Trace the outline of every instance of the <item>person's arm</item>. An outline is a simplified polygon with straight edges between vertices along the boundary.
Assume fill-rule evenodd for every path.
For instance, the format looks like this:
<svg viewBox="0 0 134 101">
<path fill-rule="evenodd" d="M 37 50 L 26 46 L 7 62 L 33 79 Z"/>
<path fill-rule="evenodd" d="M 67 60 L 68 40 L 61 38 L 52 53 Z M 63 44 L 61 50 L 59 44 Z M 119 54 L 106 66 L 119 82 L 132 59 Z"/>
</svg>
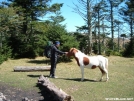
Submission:
<svg viewBox="0 0 134 101">
<path fill-rule="evenodd" d="M 63 52 L 59 50 L 55 47 L 54 48 L 57 53 L 63 55 L 61 54 L 66 54 L 66 52 Z"/>
</svg>

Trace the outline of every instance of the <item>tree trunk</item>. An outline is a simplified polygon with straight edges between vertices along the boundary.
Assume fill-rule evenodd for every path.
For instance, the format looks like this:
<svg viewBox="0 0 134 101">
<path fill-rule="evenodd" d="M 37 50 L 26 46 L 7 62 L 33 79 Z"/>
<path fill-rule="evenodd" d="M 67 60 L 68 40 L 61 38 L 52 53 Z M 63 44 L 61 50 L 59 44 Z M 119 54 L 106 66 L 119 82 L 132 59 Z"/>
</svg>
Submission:
<svg viewBox="0 0 134 101">
<path fill-rule="evenodd" d="M 92 20 L 92 16 L 91 9 L 90 0 L 87 0 L 87 18 L 88 32 L 88 54 L 90 54 L 91 56 L 92 52 L 92 30 L 91 32 L 92 27 L 91 20 Z"/>
<path fill-rule="evenodd" d="M 112 42 L 112 49 L 114 52 L 114 24 L 113 11 L 113 2 L 114 1 L 110 0 L 110 11 L 111 15 L 110 13 L 111 19 L 111 28 L 112 38 L 111 36 Z"/>
<path fill-rule="evenodd" d="M 97 9 L 98 17 L 98 36 L 99 46 L 99 50 L 98 48 L 99 52 L 99 55 L 101 55 L 101 49 L 100 36 L 100 5 L 98 5 L 98 11 Z"/>
<path fill-rule="evenodd" d="M 43 76 L 42 74 L 38 79 L 38 83 L 36 83 L 40 85 L 44 87 L 40 90 L 44 90 L 47 91 L 47 95 L 48 93 L 51 99 L 51 101 L 74 101 L 71 96 L 67 94 L 62 90 L 55 86 L 54 83 L 50 82 L 48 78 Z"/>
</svg>

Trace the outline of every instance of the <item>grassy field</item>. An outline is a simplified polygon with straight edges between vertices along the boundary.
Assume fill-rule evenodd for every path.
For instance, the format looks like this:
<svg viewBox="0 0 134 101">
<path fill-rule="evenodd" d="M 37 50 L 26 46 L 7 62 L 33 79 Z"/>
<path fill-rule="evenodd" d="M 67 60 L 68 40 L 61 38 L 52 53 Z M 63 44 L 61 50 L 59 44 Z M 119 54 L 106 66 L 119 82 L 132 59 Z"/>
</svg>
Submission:
<svg viewBox="0 0 134 101">
<path fill-rule="evenodd" d="M 50 78 L 50 81 L 54 83 L 58 87 L 62 89 L 67 93 L 70 95 L 72 95 L 75 100 L 76 101 L 106 101 L 106 98 L 111 98 L 108 100 L 118 100 L 130 98 L 129 100 L 134 101 L 134 58 L 126 58 L 114 56 L 110 56 L 109 58 L 108 56 L 109 62 L 109 81 L 107 82 L 94 82 L 94 80 L 99 80 L 101 75 L 101 73 L 99 69 L 95 69 L 93 70 L 89 69 L 85 69 L 85 80 L 84 82 L 80 82 L 81 75 L 79 67 L 77 65 L 75 60 L 73 58 L 72 62 L 66 63 L 61 63 L 57 64 L 56 74 L 59 78 L 55 79 Z M 48 65 L 45 61 L 46 61 L 44 57 L 39 57 L 35 59 L 25 59 L 9 60 L 0 65 L 0 82 L 3 82 L 12 86 L 23 89 L 34 89 L 38 91 L 38 88 L 36 87 L 35 86 L 37 82 L 38 77 L 42 74 L 45 76 L 49 75 L 49 71 L 41 72 L 13 72 L 13 68 L 16 66 L 23 66 Z"/>
</svg>

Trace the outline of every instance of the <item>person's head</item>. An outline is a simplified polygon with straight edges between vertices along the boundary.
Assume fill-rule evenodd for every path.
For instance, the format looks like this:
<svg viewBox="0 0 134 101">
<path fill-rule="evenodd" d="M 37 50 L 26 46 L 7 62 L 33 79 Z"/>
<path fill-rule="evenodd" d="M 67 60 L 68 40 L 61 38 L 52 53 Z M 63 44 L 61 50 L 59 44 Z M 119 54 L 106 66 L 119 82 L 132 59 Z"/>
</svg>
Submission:
<svg viewBox="0 0 134 101">
<path fill-rule="evenodd" d="M 55 46 L 58 47 L 60 46 L 60 42 L 59 41 L 55 41 Z"/>
</svg>

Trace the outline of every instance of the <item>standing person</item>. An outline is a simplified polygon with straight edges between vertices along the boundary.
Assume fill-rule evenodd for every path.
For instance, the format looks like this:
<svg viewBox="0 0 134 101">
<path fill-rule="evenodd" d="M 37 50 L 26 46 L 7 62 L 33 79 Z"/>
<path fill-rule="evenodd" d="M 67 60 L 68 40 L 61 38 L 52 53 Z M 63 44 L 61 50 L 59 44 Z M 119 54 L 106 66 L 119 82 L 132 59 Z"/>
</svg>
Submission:
<svg viewBox="0 0 134 101">
<path fill-rule="evenodd" d="M 59 50 L 58 49 L 59 45 L 60 47 L 60 42 L 59 41 L 55 41 L 54 45 L 52 46 L 51 53 L 51 59 L 50 57 L 51 61 L 51 64 L 50 77 L 55 78 L 56 78 L 55 73 L 57 63 L 58 57 L 58 55 L 67 54 L 67 52 L 63 52 Z"/>
</svg>

